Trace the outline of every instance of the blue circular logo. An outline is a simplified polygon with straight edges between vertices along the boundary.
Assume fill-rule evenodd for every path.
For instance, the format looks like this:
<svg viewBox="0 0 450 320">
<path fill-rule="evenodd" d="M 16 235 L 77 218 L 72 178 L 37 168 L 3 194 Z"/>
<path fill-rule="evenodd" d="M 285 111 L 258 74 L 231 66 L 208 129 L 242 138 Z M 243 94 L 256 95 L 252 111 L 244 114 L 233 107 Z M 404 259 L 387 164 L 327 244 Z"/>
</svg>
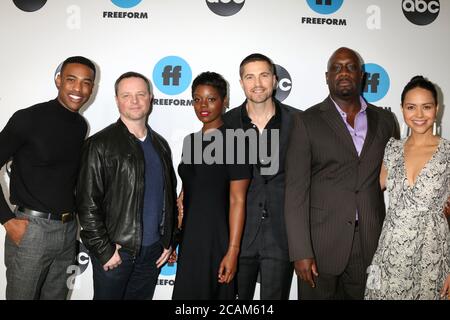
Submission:
<svg viewBox="0 0 450 320">
<path fill-rule="evenodd" d="M 119 7 L 124 8 L 131 8 L 139 4 L 142 0 L 111 0 L 113 4 Z"/>
<path fill-rule="evenodd" d="M 177 263 L 171 263 L 173 264 L 166 263 L 161 270 L 160 275 L 167 276 L 171 276 L 176 274 L 177 267 Z M 177 254 L 178 256 L 178 245 L 176 249 Z"/>
<path fill-rule="evenodd" d="M 320 14 L 325 14 L 323 15 L 331 14 L 339 10 L 342 5 L 344 0 L 307 0 L 307 2 L 310 8 L 316 12 Z"/>
<path fill-rule="evenodd" d="M 379 100 L 383 98 L 387 93 L 390 87 L 390 79 L 388 74 L 384 68 L 377 64 L 372 63 L 368 63 L 363 65 L 363 69 L 365 73 L 365 77 L 363 85 L 363 96 L 367 102 L 374 102 Z"/>
<path fill-rule="evenodd" d="M 180 57 L 176 56 L 167 56 L 159 61 L 154 68 L 153 73 L 153 81 L 157 88 L 163 93 L 170 95 L 176 95 L 181 93 L 185 91 L 189 86 L 191 82 L 192 78 L 192 73 L 191 69 L 189 65 L 185 60 Z"/>
</svg>

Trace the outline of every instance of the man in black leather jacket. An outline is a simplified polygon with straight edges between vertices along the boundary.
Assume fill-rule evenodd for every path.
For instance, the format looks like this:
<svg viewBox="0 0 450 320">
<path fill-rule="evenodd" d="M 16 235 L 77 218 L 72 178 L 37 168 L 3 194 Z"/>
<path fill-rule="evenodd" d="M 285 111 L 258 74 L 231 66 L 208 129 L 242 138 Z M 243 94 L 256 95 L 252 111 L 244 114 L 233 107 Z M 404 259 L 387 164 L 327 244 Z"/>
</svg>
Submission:
<svg viewBox="0 0 450 320">
<path fill-rule="evenodd" d="M 120 115 L 120 119 L 88 139 L 84 147 L 77 187 L 77 206 L 81 227 L 81 239 L 90 252 L 93 265 L 94 291 L 94 299 L 152 299 L 160 268 L 167 260 L 173 248 L 176 214 L 176 178 L 173 168 L 170 148 L 166 141 L 148 126 L 147 120 L 150 113 L 152 96 L 149 79 L 137 72 L 127 72 L 118 78 L 115 85 L 116 99 Z"/>
</svg>

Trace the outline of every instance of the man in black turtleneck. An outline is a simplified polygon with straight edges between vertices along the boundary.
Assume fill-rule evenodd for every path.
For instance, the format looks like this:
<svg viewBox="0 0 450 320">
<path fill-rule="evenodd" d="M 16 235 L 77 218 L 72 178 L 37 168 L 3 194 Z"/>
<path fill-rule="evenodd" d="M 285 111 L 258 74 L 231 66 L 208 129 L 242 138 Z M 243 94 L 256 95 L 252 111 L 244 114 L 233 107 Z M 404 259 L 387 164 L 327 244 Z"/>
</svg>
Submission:
<svg viewBox="0 0 450 320">
<path fill-rule="evenodd" d="M 0 221 L 6 229 L 5 244 L 5 259 L 7 283 L 6 299 L 65 299 L 68 293 L 67 280 L 67 268 L 75 261 L 76 238 L 77 226 L 75 216 L 74 188 L 78 171 L 81 148 L 87 133 L 87 124 L 78 111 L 89 99 L 93 89 L 96 70 L 94 64 L 84 57 L 76 56 L 65 60 L 56 79 L 58 98 L 15 112 L 0 134 L 0 167 L 12 158 L 10 185 L 10 202 L 16 206 L 13 213 L 7 204 L 3 191 L 0 195 Z"/>
</svg>

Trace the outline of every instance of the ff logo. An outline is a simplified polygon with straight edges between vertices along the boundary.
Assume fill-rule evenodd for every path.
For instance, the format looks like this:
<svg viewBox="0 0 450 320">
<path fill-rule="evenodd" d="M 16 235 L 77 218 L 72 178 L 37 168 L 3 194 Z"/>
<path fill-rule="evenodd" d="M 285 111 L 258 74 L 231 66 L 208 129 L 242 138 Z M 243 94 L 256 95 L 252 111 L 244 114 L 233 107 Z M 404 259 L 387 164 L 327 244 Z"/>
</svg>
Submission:
<svg viewBox="0 0 450 320">
<path fill-rule="evenodd" d="M 342 5 L 344 0 L 307 0 L 309 7 L 317 13 L 326 15 L 327 14 L 331 14 L 339 10 Z"/>
<path fill-rule="evenodd" d="M 374 102 L 379 100 L 383 98 L 387 93 L 389 89 L 390 85 L 390 80 L 388 75 L 384 68 L 377 64 L 371 63 L 362 65 L 365 72 L 365 78 L 363 90 L 363 96 L 367 102 Z"/>
<path fill-rule="evenodd" d="M 13 0 L 14 4 L 21 10 L 27 12 L 32 12 L 36 11 L 40 9 L 46 4 L 47 0 Z"/>
<path fill-rule="evenodd" d="M 131 8 L 139 4 L 142 0 L 111 0 L 113 4 L 121 8 Z"/>
<path fill-rule="evenodd" d="M 290 75 L 286 69 L 279 65 L 275 64 L 277 78 L 278 80 L 278 84 L 276 90 L 275 98 L 281 102 L 286 99 L 289 95 L 291 91 L 292 85 L 292 81 Z"/>
<path fill-rule="evenodd" d="M 440 9 L 440 5 L 439 0 L 402 0 L 402 9 L 405 16 L 411 23 L 418 25 L 427 25 L 431 23 L 438 17 Z"/>
<path fill-rule="evenodd" d="M 171 276 L 176 274 L 177 267 L 177 263 L 176 262 L 174 263 L 170 263 L 172 264 L 166 263 L 161 270 L 160 275 L 167 276 Z M 178 256 L 178 247 L 177 245 L 176 252 Z"/>
<path fill-rule="evenodd" d="M 208 8 L 216 14 L 222 16 L 230 16 L 235 14 L 240 11 L 243 6 L 245 2 L 245 0 L 206 0 L 206 1 Z"/>
<path fill-rule="evenodd" d="M 169 95 L 176 95 L 181 93 L 187 89 L 191 82 L 192 78 L 192 72 L 190 67 L 186 61 L 180 57 L 176 56 L 167 56 L 159 61 L 154 68 L 153 73 L 153 81 L 158 89 L 162 92 Z"/>
</svg>

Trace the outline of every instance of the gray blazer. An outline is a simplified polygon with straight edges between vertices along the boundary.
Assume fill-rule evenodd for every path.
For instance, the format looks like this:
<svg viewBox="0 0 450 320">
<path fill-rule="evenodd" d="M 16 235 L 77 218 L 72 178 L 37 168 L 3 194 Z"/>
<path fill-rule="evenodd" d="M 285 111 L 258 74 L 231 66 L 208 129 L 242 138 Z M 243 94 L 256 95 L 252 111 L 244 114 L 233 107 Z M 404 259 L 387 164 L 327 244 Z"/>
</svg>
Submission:
<svg viewBox="0 0 450 320">
<path fill-rule="evenodd" d="M 285 212 L 290 257 L 292 261 L 308 258 L 315 258 L 319 272 L 335 275 L 341 274 L 347 264 L 351 250 L 355 226 L 356 211 L 358 211 L 361 243 L 365 269 L 370 264 L 377 245 L 385 213 L 384 197 L 379 185 L 379 175 L 386 143 L 393 136 L 398 137 L 398 125 L 393 113 L 369 104 L 367 108 L 368 130 L 360 157 L 358 155 L 349 132 L 329 96 L 322 102 L 295 116 L 286 158 L 286 179 Z"/>
</svg>

